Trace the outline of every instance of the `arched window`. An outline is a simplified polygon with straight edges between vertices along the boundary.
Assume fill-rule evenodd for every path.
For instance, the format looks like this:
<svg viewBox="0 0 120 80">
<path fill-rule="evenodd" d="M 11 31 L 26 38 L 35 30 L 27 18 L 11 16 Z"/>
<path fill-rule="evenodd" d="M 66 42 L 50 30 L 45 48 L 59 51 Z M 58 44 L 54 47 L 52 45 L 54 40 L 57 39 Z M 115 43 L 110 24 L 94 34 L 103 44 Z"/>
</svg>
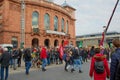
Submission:
<svg viewBox="0 0 120 80">
<path fill-rule="evenodd" d="M 58 17 L 56 15 L 54 18 L 54 31 L 58 31 Z"/>
<path fill-rule="evenodd" d="M 68 29 L 69 25 L 68 24 L 68 20 L 66 23 L 66 33 L 68 33 Z"/>
<path fill-rule="evenodd" d="M 38 28 L 38 26 L 39 14 L 37 11 L 34 11 L 32 14 L 32 28 Z"/>
<path fill-rule="evenodd" d="M 64 19 L 62 17 L 61 24 L 61 32 L 64 32 Z"/>
<path fill-rule="evenodd" d="M 44 16 L 44 21 L 45 29 L 48 30 L 50 29 L 50 17 L 48 13 L 47 12 Z"/>
</svg>

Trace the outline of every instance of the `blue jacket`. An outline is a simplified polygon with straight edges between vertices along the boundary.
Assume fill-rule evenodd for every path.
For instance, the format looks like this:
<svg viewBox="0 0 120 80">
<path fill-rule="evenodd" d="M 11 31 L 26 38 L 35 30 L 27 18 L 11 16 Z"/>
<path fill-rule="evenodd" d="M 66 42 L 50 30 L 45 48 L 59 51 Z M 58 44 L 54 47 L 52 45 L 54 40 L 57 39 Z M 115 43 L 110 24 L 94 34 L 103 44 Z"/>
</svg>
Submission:
<svg viewBox="0 0 120 80">
<path fill-rule="evenodd" d="M 118 58 L 120 59 L 120 48 L 117 48 L 113 54 L 111 58 L 111 62 L 110 71 L 110 80 L 115 80 L 115 74 L 117 67 L 118 61 L 119 63 Z"/>
</svg>

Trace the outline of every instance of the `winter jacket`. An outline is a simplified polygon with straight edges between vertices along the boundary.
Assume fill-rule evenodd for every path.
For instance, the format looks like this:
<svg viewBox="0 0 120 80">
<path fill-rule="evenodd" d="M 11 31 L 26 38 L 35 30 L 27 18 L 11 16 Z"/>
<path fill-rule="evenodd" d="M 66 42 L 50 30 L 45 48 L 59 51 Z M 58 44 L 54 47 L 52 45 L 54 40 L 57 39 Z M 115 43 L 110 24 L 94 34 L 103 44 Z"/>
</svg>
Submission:
<svg viewBox="0 0 120 80">
<path fill-rule="evenodd" d="M 19 55 L 19 54 L 18 50 L 13 50 L 12 54 L 12 58 L 15 59 L 17 59 Z"/>
<path fill-rule="evenodd" d="M 40 58 L 43 59 L 47 58 L 47 53 L 45 48 L 43 47 L 40 54 Z"/>
<path fill-rule="evenodd" d="M 24 55 L 25 62 L 31 61 L 32 57 L 31 54 L 30 49 L 26 49 Z"/>
<path fill-rule="evenodd" d="M 73 59 L 79 59 L 79 53 L 78 49 L 74 49 L 73 55 Z"/>
<path fill-rule="evenodd" d="M 111 58 L 111 62 L 110 71 L 110 80 L 115 80 L 115 76 L 118 62 L 117 56 L 120 60 L 120 48 L 117 48 L 113 54 Z"/>
<path fill-rule="evenodd" d="M 0 59 L 1 65 L 2 67 L 6 67 L 9 66 L 9 61 L 11 57 L 11 56 L 8 51 L 4 51 L 6 52 L 2 52 L 4 53 L 2 54 Z"/>
<path fill-rule="evenodd" d="M 110 75 L 110 71 L 108 65 L 108 63 L 106 58 L 103 54 L 97 53 L 99 54 L 96 54 L 92 57 L 90 69 L 89 75 L 90 77 L 94 76 L 94 80 L 106 80 L 106 77 Z M 94 64 L 96 60 L 99 61 L 103 61 L 104 65 L 104 70 L 105 68 L 104 72 L 100 74 L 96 73 L 95 69 Z M 94 74 L 94 75 L 93 76 L 93 74 Z"/>
</svg>

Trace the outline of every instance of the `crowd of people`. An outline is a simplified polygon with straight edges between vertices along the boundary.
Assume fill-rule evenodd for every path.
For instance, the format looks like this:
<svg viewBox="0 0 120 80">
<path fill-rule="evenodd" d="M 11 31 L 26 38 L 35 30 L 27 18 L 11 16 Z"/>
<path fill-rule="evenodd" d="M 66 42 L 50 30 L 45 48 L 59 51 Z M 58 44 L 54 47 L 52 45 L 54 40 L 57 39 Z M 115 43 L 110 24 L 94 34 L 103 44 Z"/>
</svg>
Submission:
<svg viewBox="0 0 120 80">
<path fill-rule="evenodd" d="M 26 75 L 28 75 L 31 67 L 36 68 L 40 68 L 43 70 L 41 71 L 46 71 L 46 66 L 48 66 L 52 64 L 57 64 L 55 65 L 62 64 L 64 60 L 65 64 L 64 70 L 67 71 L 71 70 L 70 71 L 73 73 L 74 71 L 78 71 L 80 73 L 84 72 L 84 70 L 82 70 L 82 64 L 91 60 L 90 70 L 89 74 L 91 78 L 92 77 L 94 76 L 94 80 L 106 80 L 106 76 L 108 78 L 110 78 L 110 80 L 120 80 L 119 75 L 117 77 L 116 74 L 117 66 L 120 60 L 120 40 L 116 39 L 114 40 L 113 41 L 113 45 L 115 46 L 114 50 L 113 48 L 105 48 L 102 46 L 100 46 L 96 48 L 95 46 L 82 48 L 83 47 L 74 47 L 68 46 L 63 48 L 63 51 L 62 56 L 61 58 L 61 53 L 59 48 L 57 47 L 53 48 L 49 48 L 42 46 L 35 48 L 31 48 L 19 49 L 15 48 L 11 49 L 7 48 L 0 48 L 0 67 L 1 65 L 0 71 L 1 75 L 0 76 L 1 80 L 6 80 L 8 79 L 9 71 L 9 67 L 14 69 L 15 70 L 18 68 L 16 67 L 21 67 L 21 61 L 22 59 L 25 63 L 25 71 Z M 103 65 L 103 68 L 100 70 L 102 71 L 97 70 L 96 66 L 100 65 L 99 66 Z M 111 59 L 110 68 L 109 67 L 109 62 Z M 4 75 L 4 71 L 6 71 L 5 74 L 5 78 Z M 99 72 L 101 73 L 97 73 L 97 71 Z"/>
</svg>

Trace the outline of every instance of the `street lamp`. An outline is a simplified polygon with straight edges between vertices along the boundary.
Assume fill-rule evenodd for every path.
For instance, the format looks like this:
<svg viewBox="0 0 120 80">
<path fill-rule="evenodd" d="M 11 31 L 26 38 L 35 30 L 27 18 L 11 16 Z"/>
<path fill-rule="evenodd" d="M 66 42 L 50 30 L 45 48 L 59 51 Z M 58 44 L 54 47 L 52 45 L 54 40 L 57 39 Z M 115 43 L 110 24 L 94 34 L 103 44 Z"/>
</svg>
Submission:
<svg viewBox="0 0 120 80">
<path fill-rule="evenodd" d="M 20 48 L 24 48 L 25 40 L 25 4 L 24 0 L 21 0 L 21 35 Z"/>
</svg>

